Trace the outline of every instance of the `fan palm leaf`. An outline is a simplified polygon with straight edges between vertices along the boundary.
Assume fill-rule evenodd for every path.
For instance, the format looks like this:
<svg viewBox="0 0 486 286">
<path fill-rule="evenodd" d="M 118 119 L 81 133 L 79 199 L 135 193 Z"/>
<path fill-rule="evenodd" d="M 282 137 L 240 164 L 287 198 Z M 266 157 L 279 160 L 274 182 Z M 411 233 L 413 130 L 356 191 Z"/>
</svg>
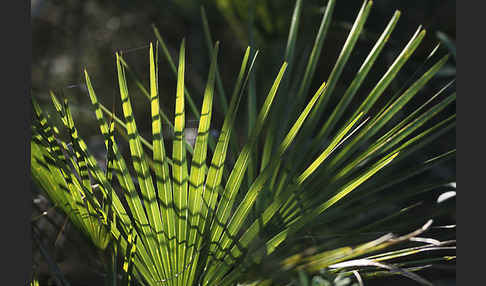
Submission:
<svg viewBox="0 0 486 286">
<path fill-rule="evenodd" d="M 422 262 L 390 266 L 382 261 L 417 253 L 413 247 L 383 251 L 418 235 L 399 236 L 388 234 L 374 240 L 358 235 L 401 220 L 395 231 L 405 232 L 424 222 L 408 216 L 406 212 L 421 206 L 416 196 L 444 186 L 444 182 L 423 185 L 399 195 L 381 195 L 438 164 L 454 158 L 455 150 L 440 154 L 406 169 L 404 165 L 415 153 L 455 127 L 455 114 L 444 119 L 439 116 L 456 100 L 455 92 L 450 93 L 451 81 L 426 102 L 389 127 L 407 104 L 421 92 L 448 60 L 447 55 L 437 60 L 417 79 L 382 106 L 377 103 L 425 37 L 425 30 L 420 27 L 374 87 L 355 107 L 350 109 L 397 23 L 401 12 L 395 13 L 334 107 L 330 107 L 331 97 L 337 96 L 336 87 L 365 25 L 373 3 L 365 0 L 346 41 L 327 80 L 313 78 L 331 20 L 336 0 L 330 0 L 326 8 L 313 47 L 302 74 L 296 73 L 295 58 L 302 1 L 296 1 L 284 59 L 260 108 L 248 129 L 248 138 L 239 150 L 234 134 L 241 131 L 236 124 L 240 102 L 248 84 L 252 84 L 252 70 L 258 51 L 247 48 L 228 104 L 218 68 L 219 42 L 213 46 L 208 22 L 202 9 L 205 33 L 211 60 L 200 111 L 196 109 L 193 91 L 189 93 L 185 80 L 186 58 L 185 39 L 181 42 L 177 68 L 158 30 L 154 27 L 158 43 L 149 47 L 149 89 L 137 83 L 149 101 L 152 120 L 152 139 L 147 141 L 140 135 L 134 116 L 126 73 L 130 68 L 121 54 L 116 54 L 117 75 L 124 119 L 119 118 L 99 102 L 87 70 L 85 76 L 89 95 L 107 151 L 107 172 L 101 169 L 79 135 L 67 102 L 61 103 L 52 92 L 52 100 L 61 120 L 62 128 L 55 126 L 33 98 L 34 111 L 32 150 L 32 172 L 34 179 L 51 198 L 99 249 L 107 249 L 110 241 L 118 245 L 126 260 L 122 271 L 148 285 L 230 285 L 240 282 L 270 278 L 277 282 L 283 279 L 254 270 L 284 254 L 302 252 L 308 245 L 291 243 L 308 228 L 316 237 L 336 231 L 358 234 L 350 240 L 339 238 L 324 241 L 312 255 L 298 253 L 275 264 L 275 271 L 302 270 L 312 273 L 324 268 L 334 271 L 344 269 L 348 275 L 362 266 L 373 266 L 394 270 Z M 159 44 L 177 82 L 175 100 L 174 137 L 169 158 L 163 135 L 163 123 L 169 119 L 160 108 L 158 52 Z M 199 122 L 194 148 L 184 140 L 186 101 Z M 397 206 L 379 220 L 364 220 L 358 229 L 354 220 L 360 213 L 383 205 Z M 225 110 L 224 122 L 216 142 L 210 134 L 215 97 Z M 114 124 L 127 132 L 131 166 L 124 160 L 114 135 Z M 447 205 L 437 205 L 429 217 L 434 217 L 451 210 Z M 307 100 L 312 80 L 317 80 L 322 84 Z M 229 152 L 236 152 L 234 164 L 228 161 Z M 410 271 L 402 270 L 405 276 L 418 280 Z M 68 135 L 63 142 L 60 130 L 66 130 Z M 436 48 L 429 58 L 435 59 Z"/>
</svg>

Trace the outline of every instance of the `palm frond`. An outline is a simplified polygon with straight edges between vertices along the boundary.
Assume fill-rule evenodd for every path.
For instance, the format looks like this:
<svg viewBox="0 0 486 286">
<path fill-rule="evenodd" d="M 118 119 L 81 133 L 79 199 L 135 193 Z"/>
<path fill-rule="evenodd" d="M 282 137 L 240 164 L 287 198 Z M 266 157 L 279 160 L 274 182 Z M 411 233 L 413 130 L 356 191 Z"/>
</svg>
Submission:
<svg viewBox="0 0 486 286">
<path fill-rule="evenodd" d="M 455 241 L 419 236 L 432 228 L 432 220 L 414 232 L 399 236 L 424 223 L 424 219 L 435 218 L 454 210 L 449 203 L 432 204 L 422 195 L 429 195 L 456 178 L 449 178 L 410 185 L 410 180 L 455 157 L 455 148 L 429 155 L 428 159 L 414 160 L 414 155 L 455 127 L 455 115 L 446 113 L 457 98 L 450 90 L 454 82 L 449 82 L 423 104 L 409 112 L 406 108 L 424 89 L 450 59 L 447 54 L 434 62 L 416 79 L 407 83 L 384 104 L 380 100 L 424 38 L 425 31 L 421 26 L 368 94 L 361 90 L 398 22 L 400 11 L 394 14 L 353 78 L 340 95 L 337 86 L 363 31 L 373 2 L 364 1 L 328 79 L 313 78 L 337 1 L 329 0 L 309 56 L 302 64 L 303 72 L 299 74 L 296 58 L 303 1 L 296 0 L 283 62 L 257 114 L 256 79 L 252 73 L 258 51 L 248 47 L 244 54 L 231 97 L 228 104 L 218 67 L 219 42 L 213 43 L 205 11 L 201 9 L 204 32 L 211 62 L 200 109 L 196 108 L 194 95 L 186 84 L 186 41 L 181 42 L 177 68 L 160 33 L 154 28 L 158 43 L 149 47 L 149 88 L 145 87 L 120 54 L 116 54 L 117 77 L 124 119 L 120 118 L 99 102 L 87 71 L 85 76 L 88 93 L 107 152 L 107 171 L 102 170 L 78 132 L 68 103 L 50 93 L 61 123 L 59 127 L 51 122 L 33 98 L 34 113 L 31 161 L 33 179 L 99 249 L 113 252 L 123 263 L 119 271 L 126 286 L 134 279 L 147 285 L 232 285 L 246 282 L 264 286 L 291 281 L 293 275 L 314 274 L 324 270 L 334 274 L 371 276 L 379 275 L 383 269 L 400 274 L 424 284 L 429 283 L 414 273 L 433 262 L 451 260 L 454 255 L 437 256 L 427 259 L 413 258 L 418 253 L 455 250 Z M 172 123 L 160 107 L 158 52 L 159 44 L 176 80 L 175 117 Z M 146 141 L 140 134 L 135 120 L 126 73 L 135 78 L 135 84 L 150 102 L 152 138 Z M 183 138 L 186 127 L 186 108 L 200 121 L 194 148 Z M 210 135 L 216 97 L 226 115 L 216 143 Z M 124 158 L 116 141 L 115 124 L 126 133 L 130 156 Z M 248 84 L 249 100 L 248 124 L 234 124 L 244 118 L 237 113 Z M 167 151 L 163 135 L 164 121 L 175 132 L 170 155 Z M 320 241 L 311 247 L 308 242 L 297 242 L 304 234 Z M 248 136 L 239 151 L 236 134 Z M 308 95 L 313 80 L 322 84 L 313 94 Z M 425 62 L 432 62 L 439 53 L 436 47 Z M 410 213 L 421 209 L 425 217 L 415 217 Z M 382 230 L 395 225 L 393 232 Z"/>
</svg>

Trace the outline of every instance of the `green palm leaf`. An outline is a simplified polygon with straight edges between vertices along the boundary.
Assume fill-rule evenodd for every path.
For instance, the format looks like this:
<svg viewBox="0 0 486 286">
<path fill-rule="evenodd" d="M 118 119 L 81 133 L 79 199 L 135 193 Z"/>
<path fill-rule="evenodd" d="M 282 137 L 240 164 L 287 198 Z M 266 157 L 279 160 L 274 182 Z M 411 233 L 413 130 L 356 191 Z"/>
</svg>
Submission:
<svg viewBox="0 0 486 286">
<path fill-rule="evenodd" d="M 134 280 L 144 285 L 231 285 L 248 282 L 252 285 L 279 285 L 293 280 L 292 276 L 316 273 L 324 269 L 330 273 L 341 271 L 344 276 L 356 275 L 356 270 L 369 278 L 386 269 L 423 283 L 428 283 L 414 272 L 426 267 L 426 263 L 451 260 L 444 256 L 395 262 L 397 260 L 436 250 L 453 251 L 455 241 L 418 236 L 433 227 L 431 222 L 411 233 L 398 236 L 382 229 L 394 225 L 393 233 L 406 233 L 423 223 L 423 217 L 412 217 L 412 211 L 422 210 L 429 219 L 453 212 L 451 205 L 426 202 L 423 196 L 432 195 L 456 180 L 450 177 L 410 185 L 411 180 L 456 157 L 454 147 L 415 161 L 415 155 L 455 127 L 455 114 L 448 113 L 456 98 L 452 80 L 417 108 L 406 109 L 448 61 L 447 55 L 432 63 L 440 48 L 434 49 L 423 65 L 425 71 L 382 105 L 381 99 L 424 38 L 426 32 L 420 27 L 377 83 L 361 100 L 356 97 L 381 54 L 398 21 L 401 12 L 395 12 L 355 75 L 339 95 L 340 79 L 363 32 L 373 1 L 364 1 L 330 74 L 326 80 L 313 78 L 337 1 L 329 0 L 309 57 L 297 64 L 299 27 L 304 10 L 304 1 L 296 0 L 282 64 L 257 114 L 257 96 L 261 94 L 253 69 L 259 51 L 246 48 L 229 103 L 218 66 L 219 41 L 214 46 L 205 11 L 201 9 L 203 27 L 211 61 L 200 110 L 196 109 L 194 93 L 188 93 L 185 79 L 186 61 L 186 42 L 182 39 L 177 68 L 156 26 L 154 30 L 159 43 L 149 47 L 149 88 L 145 87 L 120 54 L 116 54 L 117 76 L 124 119 L 119 118 L 99 102 L 87 70 L 85 77 L 89 97 L 107 152 L 106 171 L 99 165 L 79 133 L 67 101 L 60 101 L 53 92 L 51 98 L 60 120 L 58 128 L 33 98 L 31 170 L 34 180 L 94 245 L 110 254 L 111 260 L 123 260 L 121 269 L 111 268 L 111 283 L 116 283 L 117 274 L 121 274 L 123 286 Z M 158 46 L 177 80 L 174 123 L 170 121 L 160 106 Z M 135 78 L 135 84 L 150 102 L 152 138 L 146 141 L 139 133 L 132 107 L 126 73 Z M 185 139 L 187 107 L 199 121 L 194 149 Z M 127 135 L 129 157 L 124 158 L 116 141 L 115 125 Z M 212 121 L 215 95 L 225 113 L 222 127 L 217 127 Z M 167 153 L 163 135 L 163 123 L 174 129 L 171 159 Z M 248 83 L 248 114 L 242 116 L 237 112 Z M 298 242 L 304 234 L 320 241 L 311 248 L 307 242 Z M 304 105 L 313 80 L 321 84 Z M 220 130 L 217 142 L 209 135 L 213 128 Z M 241 151 L 237 141 L 246 136 Z M 249 124 L 238 124 L 245 117 Z M 397 194 L 395 188 L 405 189 Z"/>
</svg>

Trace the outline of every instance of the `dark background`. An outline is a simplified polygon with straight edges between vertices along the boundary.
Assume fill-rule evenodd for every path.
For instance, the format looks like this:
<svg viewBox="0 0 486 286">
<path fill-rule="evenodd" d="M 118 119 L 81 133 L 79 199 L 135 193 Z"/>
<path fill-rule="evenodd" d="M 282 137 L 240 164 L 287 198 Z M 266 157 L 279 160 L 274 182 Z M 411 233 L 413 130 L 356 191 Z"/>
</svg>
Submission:
<svg viewBox="0 0 486 286">
<path fill-rule="evenodd" d="M 244 50 L 249 43 L 248 28 L 248 1 L 228 1 L 224 0 L 202 1 L 179 0 L 163 1 L 115 1 L 31 0 L 32 51 L 31 94 L 50 109 L 49 90 L 69 98 L 80 133 L 94 149 L 99 145 L 99 138 L 94 115 L 89 107 L 89 100 L 82 85 L 84 81 L 83 69 L 87 68 L 100 101 L 110 107 L 117 89 L 114 52 L 122 50 L 128 63 L 138 74 L 144 83 L 148 84 L 148 43 L 155 40 L 152 23 L 158 28 L 175 60 L 182 37 L 187 39 L 187 56 L 186 79 L 198 107 L 202 99 L 202 95 L 209 65 L 208 51 L 204 38 L 199 6 L 204 5 L 208 17 L 213 39 L 221 42 L 218 60 L 224 88 L 228 94 L 236 77 Z M 382 31 L 396 9 L 401 10 L 402 15 L 388 45 L 376 65 L 383 68 L 370 76 L 370 86 L 378 80 L 413 34 L 419 25 L 423 25 L 427 31 L 427 36 L 403 70 L 400 78 L 392 84 L 391 89 L 397 91 L 423 61 L 439 41 L 438 33 L 446 34 L 454 43 L 456 36 L 456 2 L 452 0 L 394 0 L 376 0 L 366 24 L 364 33 L 358 43 L 340 82 L 345 88 L 346 78 L 351 79 L 377 37 Z M 255 46 L 261 51 L 257 68 L 257 90 L 266 90 L 268 74 L 276 74 L 283 57 L 294 1 L 284 0 L 260 0 L 255 20 Z M 54 244 L 65 221 L 62 215 L 54 213 L 50 215 L 52 222 L 43 221 L 44 242 L 51 247 L 61 268 L 75 285 L 97 285 L 101 279 L 95 253 L 88 246 L 78 247 L 84 243 L 76 231 L 67 224 L 62 237 Z M 350 0 L 337 2 L 331 28 L 326 39 L 311 89 L 315 89 L 329 74 L 361 5 L 361 0 Z M 312 45 L 319 26 L 323 6 L 327 1 L 304 0 L 303 21 L 299 30 L 298 49 L 308 53 Z M 175 96 L 175 80 L 165 60 L 161 60 L 159 78 L 164 111 L 172 116 Z M 145 112 L 147 103 L 140 92 L 129 83 L 130 94 L 139 100 L 133 100 L 139 128 L 149 128 L 149 117 Z M 454 57 L 438 78 L 425 88 L 424 93 L 429 95 L 456 75 Z M 443 272 L 429 271 L 437 285 L 454 285 L 455 277 L 440 277 Z M 413 281 L 402 278 L 397 281 L 379 280 L 366 285 L 413 285 Z M 46 274 L 46 269 L 34 247 L 34 265 L 42 273 Z M 455 163 L 435 171 L 438 176 L 455 173 Z M 49 203 L 36 201 L 33 216 L 49 207 Z M 449 145 L 455 141 L 455 134 L 449 134 L 438 144 Z M 222 117 L 222 113 L 215 113 L 216 126 Z M 81 259 L 88 252 L 93 259 Z M 33 185 L 34 198 L 39 198 Z M 216 101 L 216 111 L 221 110 Z M 227 2 L 230 8 L 224 8 Z"/>
</svg>

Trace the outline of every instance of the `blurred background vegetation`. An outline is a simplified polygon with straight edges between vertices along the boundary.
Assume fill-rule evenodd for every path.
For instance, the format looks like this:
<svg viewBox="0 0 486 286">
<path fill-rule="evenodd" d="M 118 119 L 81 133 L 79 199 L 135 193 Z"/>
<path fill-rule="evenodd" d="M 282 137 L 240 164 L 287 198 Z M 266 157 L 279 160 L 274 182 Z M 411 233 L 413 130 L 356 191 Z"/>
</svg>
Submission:
<svg viewBox="0 0 486 286">
<path fill-rule="evenodd" d="M 61 93 L 70 100 L 74 117 L 82 137 L 86 138 L 94 153 L 103 158 L 104 146 L 96 126 L 84 85 L 83 68 L 88 70 L 98 97 L 103 104 L 111 106 L 114 98 L 118 98 L 114 55 L 115 51 L 123 51 L 124 57 L 144 85 L 148 86 L 148 43 L 156 40 L 152 25 L 158 28 L 174 59 L 183 36 L 187 41 L 187 59 L 186 77 L 188 88 L 194 96 L 196 105 L 200 106 L 209 64 L 208 47 L 204 37 L 201 6 L 206 12 L 213 40 L 220 40 L 219 66 L 223 88 L 229 93 L 236 78 L 242 56 L 248 44 L 261 50 L 255 71 L 257 90 L 266 90 L 273 79 L 264 74 L 276 74 L 284 54 L 294 1 L 288 0 L 181 0 L 121 1 L 31 0 L 32 42 L 32 74 L 31 93 L 42 103 L 49 103 L 49 90 Z M 424 93 L 432 93 L 455 77 L 455 51 L 456 23 L 455 16 L 456 0 L 394 0 L 376 0 L 365 28 L 364 36 L 360 38 L 340 81 L 344 86 L 337 86 L 335 94 L 339 94 L 359 67 L 361 60 L 367 53 L 396 9 L 401 10 L 402 15 L 397 27 L 376 66 L 382 68 L 369 76 L 362 88 L 363 92 L 369 91 L 398 54 L 420 24 L 427 29 L 427 37 L 390 88 L 390 96 L 398 91 L 410 78 L 440 40 L 452 54 L 454 59 L 441 72 L 440 77 L 424 88 Z M 50 248 L 62 271 L 73 281 L 82 281 L 80 285 L 98 285 L 101 277 L 94 253 L 74 229 L 69 227 L 61 214 L 51 211 L 35 223 L 41 234 L 43 247 Z M 311 89 L 315 90 L 329 75 L 362 1 L 348 0 L 336 6 L 333 22 L 324 45 Z M 326 0 L 305 0 L 295 60 L 307 57 L 310 52 Z M 167 62 L 160 57 L 159 87 L 164 111 L 173 117 L 176 82 Z M 129 88 L 133 98 L 134 108 L 141 135 L 150 131 L 150 119 L 142 93 L 132 84 Z M 49 209 L 50 205 L 33 186 L 34 217 Z M 455 174 L 455 159 L 449 165 L 434 169 L 428 176 L 440 177 Z M 455 139 L 455 132 L 450 132 L 430 148 L 448 148 Z M 34 265 L 39 273 L 47 273 L 46 266 L 38 254 L 39 246 L 34 244 Z M 215 101 L 214 125 L 220 126 L 223 118 L 221 105 Z M 453 285 L 454 278 L 436 276 L 436 285 Z M 390 285 L 388 280 L 376 280 L 373 285 Z M 416 101 L 405 108 L 413 108 L 422 102 Z M 87 253 L 92 253 L 93 260 L 83 258 Z M 264 100 L 264 95 L 257 94 L 257 100 Z M 45 104 L 46 111 L 53 107 L 49 104 Z M 410 285 L 411 281 L 405 280 L 403 285 Z M 392 285 L 399 285 L 395 280 Z M 390 100 L 383 96 L 384 101 Z"/>
</svg>

